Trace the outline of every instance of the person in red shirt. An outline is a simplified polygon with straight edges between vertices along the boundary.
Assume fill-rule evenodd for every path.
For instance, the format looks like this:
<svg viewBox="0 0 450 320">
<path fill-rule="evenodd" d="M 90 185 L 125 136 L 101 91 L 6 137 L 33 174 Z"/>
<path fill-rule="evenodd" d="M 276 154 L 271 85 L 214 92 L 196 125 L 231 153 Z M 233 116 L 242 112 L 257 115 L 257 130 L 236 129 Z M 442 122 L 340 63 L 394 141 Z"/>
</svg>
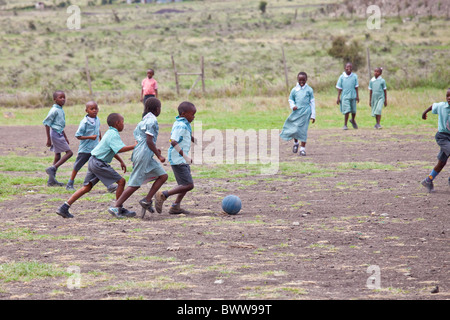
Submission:
<svg viewBox="0 0 450 320">
<path fill-rule="evenodd" d="M 148 69 L 147 72 L 147 78 L 143 79 L 141 85 L 142 88 L 141 93 L 141 99 L 139 100 L 145 104 L 146 99 L 150 98 L 148 97 L 153 97 L 158 98 L 158 88 L 157 81 L 153 78 L 154 74 L 154 70 L 152 69 Z"/>
</svg>

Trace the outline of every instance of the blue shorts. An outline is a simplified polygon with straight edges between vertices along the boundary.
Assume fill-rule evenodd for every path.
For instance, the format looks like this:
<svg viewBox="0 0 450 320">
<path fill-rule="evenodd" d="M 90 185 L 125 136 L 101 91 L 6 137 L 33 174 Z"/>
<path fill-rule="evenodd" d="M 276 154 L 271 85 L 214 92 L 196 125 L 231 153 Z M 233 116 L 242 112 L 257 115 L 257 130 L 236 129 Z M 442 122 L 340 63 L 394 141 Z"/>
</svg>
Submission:
<svg viewBox="0 0 450 320">
<path fill-rule="evenodd" d="M 51 151 L 55 153 L 60 153 L 70 151 L 70 148 L 64 135 L 65 134 L 59 133 L 51 129 L 50 130 L 50 135 L 52 146 L 51 144 L 50 151 Z"/>
<path fill-rule="evenodd" d="M 193 180 L 191 174 L 190 166 L 187 164 L 181 164 L 177 165 L 173 165 L 171 166 L 178 185 L 186 185 L 193 184 Z"/>
</svg>

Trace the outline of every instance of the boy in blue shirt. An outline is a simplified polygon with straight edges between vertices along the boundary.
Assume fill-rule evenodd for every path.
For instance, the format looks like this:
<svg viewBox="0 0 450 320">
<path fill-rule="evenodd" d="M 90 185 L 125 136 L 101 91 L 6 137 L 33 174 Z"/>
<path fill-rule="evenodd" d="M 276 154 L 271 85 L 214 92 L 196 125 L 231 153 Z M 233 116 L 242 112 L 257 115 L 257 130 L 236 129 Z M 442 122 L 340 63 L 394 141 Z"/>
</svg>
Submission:
<svg viewBox="0 0 450 320">
<path fill-rule="evenodd" d="M 63 186 L 64 184 L 57 181 L 56 178 L 56 170 L 69 159 L 73 154 L 69 146 L 69 141 L 65 133 L 65 114 L 63 109 L 66 99 L 64 91 L 55 91 L 53 94 L 54 104 L 43 122 L 46 130 L 47 140 L 46 146 L 51 148 L 49 150 L 55 153 L 53 164 L 52 166 L 47 168 L 46 172 L 49 176 L 47 183 L 48 186 Z M 61 157 L 61 152 L 65 152 L 65 156 Z"/>
<path fill-rule="evenodd" d="M 446 102 L 435 103 L 425 110 L 422 115 L 422 119 L 427 120 L 427 114 L 430 110 L 434 114 L 438 114 L 438 131 L 435 136 L 435 140 L 440 147 L 440 151 L 437 156 L 438 162 L 431 172 L 427 178 L 422 181 L 422 185 L 427 189 L 429 193 L 434 192 L 434 187 L 433 182 L 437 175 L 440 173 L 447 163 L 448 159 L 450 155 L 450 87 L 446 94 Z M 450 177 L 448 182 L 450 186 Z"/>
<path fill-rule="evenodd" d="M 69 180 L 66 187 L 67 190 L 75 190 L 73 184 L 76 176 L 78 172 L 84 165 L 89 159 L 91 155 L 91 151 L 97 146 L 101 138 L 100 125 L 100 121 L 97 116 L 99 109 L 97 103 L 93 101 L 86 102 L 86 115 L 81 121 L 75 136 L 80 142 L 77 156 L 70 179 Z"/>
<path fill-rule="evenodd" d="M 155 179 L 146 197 L 140 200 L 139 203 L 142 207 L 142 211 L 141 218 L 144 218 L 146 211 L 153 212 L 152 199 L 155 194 L 167 180 L 168 176 L 162 166 L 153 158 L 154 154 L 162 164 L 166 160 L 161 154 L 161 150 L 156 147 L 156 143 L 159 130 L 157 119 L 161 111 L 161 103 L 157 98 L 152 97 L 146 98 L 142 121 L 139 122 L 134 131 L 134 137 L 138 144 L 134 149 L 131 158 L 133 165 L 133 169 L 128 182 L 128 186 L 119 198 L 117 199 L 114 207 L 111 207 L 107 210 L 114 215 L 120 213 L 118 212 L 125 201 L 144 184 Z"/>
<path fill-rule="evenodd" d="M 116 199 L 118 199 L 124 190 L 126 180 L 117 173 L 110 165 L 113 157 L 120 162 L 122 170 L 126 173 L 126 166 L 122 159 L 117 154 L 133 150 L 137 143 L 133 145 L 126 146 L 121 139 L 119 133 L 124 129 L 124 119 L 119 113 L 113 113 L 108 116 L 107 121 L 109 128 L 97 146 L 92 150 L 88 165 L 88 170 L 85 178 L 83 187 L 78 190 L 62 205 L 58 208 L 57 213 L 64 218 L 72 218 L 73 216 L 69 211 L 70 206 L 78 199 L 85 194 L 91 191 L 91 190 L 100 180 L 105 186 L 109 186 L 115 182 L 118 186 L 116 192 Z M 120 207 L 119 212 L 113 216 L 120 218 L 127 216 L 133 216 L 136 214 Z"/>
<path fill-rule="evenodd" d="M 348 131 L 347 123 L 349 119 L 349 115 L 351 112 L 352 116 L 350 122 L 354 129 L 358 129 L 355 119 L 356 115 L 356 104 L 359 103 L 358 78 L 356 74 L 352 72 L 352 64 L 348 62 L 345 66 L 345 70 L 338 80 L 336 87 L 338 90 L 337 104 L 340 105 L 340 110 L 343 115 L 344 113 L 344 125 L 343 129 Z"/>
<path fill-rule="evenodd" d="M 170 214 L 188 214 L 189 212 L 180 207 L 181 202 L 187 192 L 193 189 L 194 185 L 190 169 L 190 164 L 193 160 L 189 157 L 190 143 L 196 141 L 192 135 L 192 131 L 190 123 L 195 119 L 196 107 L 192 103 L 185 101 L 180 104 L 178 108 L 179 117 L 177 116 L 172 128 L 170 140 L 171 144 L 168 151 L 168 158 L 175 176 L 178 185 L 172 189 L 167 191 L 158 191 L 155 195 L 155 208 L 158 213 L 162 213 L 162 206 L 164 202 L 169 196 L 177 194 L 177 197 L 175 201 L 172 205 L 169 211 Z"/>
</svg>

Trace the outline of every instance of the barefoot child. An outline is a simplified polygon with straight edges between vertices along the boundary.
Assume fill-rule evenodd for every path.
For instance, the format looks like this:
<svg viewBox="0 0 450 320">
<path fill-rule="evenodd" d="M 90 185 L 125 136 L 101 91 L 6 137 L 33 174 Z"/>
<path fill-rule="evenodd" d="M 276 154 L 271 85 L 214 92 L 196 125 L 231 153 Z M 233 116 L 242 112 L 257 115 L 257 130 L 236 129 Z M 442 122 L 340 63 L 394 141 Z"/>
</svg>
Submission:
<svg viewBox="0 0 450 320">
<path fill-rule="evenodd" d="M 450 155 L 450 87 L 446 94 L 446 102 L 435 103 L 425 110 L 422 115 L 422 119 L 427 120 L 427 114 L 430 110 L 434 114 L 438 114 L 438 131 L 435 136 L 435 139 L 440 148 L 440 151 L 437 156 L 438 161 L 436 165 L 431 172 L 427 178 L 422 181 L 422 185 L 430 192 L 434 192 L 434 187 L 433 182 L 436 177 L 442 170 L 446 165 Z M 448 182 L 450 186 L 450 177 Z"/>
<path fill-rule="evenodd" d="M 101 138 L 100 125 L 100 121 L 97 116 L 99 109 L 97 103 L 93 101 L 86 102 L 86 107 L 85 112 L 87 113 L 80 123 L 77 131 L 75 136 L 80 142 L 77 156 L 70 179 L 69 180 L 66 187 L 67 190 L 75 190 L 73 184 L 74 184 L 74 180 L 78 172 L 86 163 L 89 159 L 91 155 L 91 151 L 97 146 Z"/>
<path fill-rule="evenodd" d="M 380 124 L 381 118 L 382 108 L 387 106 L 387 89 L 385 80 L 381 76 L 382 72 L 382 68 L 376 68 L 374 71 L 374 77 L 370 80 L 369 85 L 370 98 L 369 99 L 369 105 L 372 110 L 372 117 L 376 117 L 376 125 L 373 127 L 376 129 L 380 129 L 382 128 Z"/>
<path fill-rule="evenodd" d="M 117 154 L 133 150 L 136 145 L 125 146 L 118 133 L 124 129 L 124 119 L 119 113 L 113 113 L 108 116 L 107 121 L 109 128 L 97 146 L 92 150 L 88 165 L 88 170 L 85 178 L 83 187 L 78 190 L 62 205 L 58 208 L 57 213 L 64 218 L 72 218 L 69 209 L 72 204 L 86 193 L 90 192 L 94 185 L 101 181 L 105 186 L 109 186 L 115 182 L 118 186 L 116 192 L 116 199 L 118 199 L 123 192 L 126 180 L 117 173 L 110 165 L 113 157 L 120 162 L 122 170 L 126 173 L 126 166 L 122 159 Z M 119 212 L 115 217 L 120 218 L 127 216 L 133 216 L 136 214 L 123 208 Z"/>
<path fill-rule="evenodd" d="M 301 143 L 299 155 L 306 156 L 306 151 L 305 149 L 307 137 L 307 133 L 309 125 L 309 121 L 315 122 L 315 100 L 314 98 L 313 89 L 307 85 L 307 74 L 304 72 L 300 72 L 297 77 L 298 83 L 291 91 L 289 98 L 289 104 L 292 112 L 286 120 L 283 127 L 280 137 L 287 141 L 294 139 L 293 153 L 297 153 L 300 139 Z"/>
<path fill-rule="evenodd" d="M 190 169 L 190 164 L 192 161 L 188 156 L 191 144 L 194 140 L 190 123 L 195 119 L 196 108 L 191 102 L 183 102 L 179 105 L 178 110 L 179 116 L 177 116 L 172 128 L 170 140 L 171 144 L 168 151 L 168 157 L 178 185 L 172 189 L 167 191 L 158 191 L 155 196 L 155 208 L 158 213 L 162 213 L 162 206 L 165 200 L 170 196 L 176 194 L 177 196 L 169 211 L 170 214 L 188 214 L 189 212 L 180 207 L 182 201 L 187 192 L 193 189 L 194 185 Z"/>
<path fill-rule="evenodd" d="M 142 121 L 137 125 L 134 131 L 134 137 L 138 145 L 134 148 L 131 159 L 133 163 L 133 169 L 128 182 L 128 186 L 119 198 L 115 201 L 115 206 L 107 210 L 114 215 L 118 215 L 120 208 L 129 197 L 144 184 L 156 178 L 149 191 L 146 197 L 139 201 L 140 205 L 143 207 L 141 218 L 144 217 L 146 210 L 150 212 L 154 212 L 152 206 L 152 199 L 155 194 L 167 180 L 168 176 L 160 163 L 153 159 L 154 154 L 158 158 L 161 163 L 165 162 L 165 158 L 161 154 L 161 150 L 156 147 L 156 142 L 159 130 L 157 119 L 161 111 L 161 104 L 158 99 L 151 97 L 146 100 L 144 110 Z"/>
<path fill-rule="evenodd" d="M 69 159 L 73 154 L 69 146 L 69 141 L 65 133 L 65 113 L 63 109 L 66 100 L 64 91 L 55 91 L 53 94 L 54 104 L 43 122 L 45 126 L 47 138 L 46 146 L 55 153 L 53 165 L 47 168 L 46 172 L 49 176 L 47 184 L 49 186 L 63 186 L 64 184 L 57 181 L 56 178 L 56 170 Z M 65 156 L 61 157 L 61 152 L 65 152 Z"/>
<path fill-rule="evenodd" d="M 348 130 L 347 123 L 349 119 L 349 115 L 351 112 L 352 116 L 350 122 L 354 129 L 358 129 L 355 119 L 356 115 L 356 104 L 359 103 L 358 82 L 358 78 L 356 74 L 352 72 L 352 63 L 346 63 L 345 70 L 338 80 L 336 87 L 338 90 L 337 104 L 340 105 L 340 110 L 343 115 L 344 113 L 344 125 L 343 130 Z"/>
</svg>

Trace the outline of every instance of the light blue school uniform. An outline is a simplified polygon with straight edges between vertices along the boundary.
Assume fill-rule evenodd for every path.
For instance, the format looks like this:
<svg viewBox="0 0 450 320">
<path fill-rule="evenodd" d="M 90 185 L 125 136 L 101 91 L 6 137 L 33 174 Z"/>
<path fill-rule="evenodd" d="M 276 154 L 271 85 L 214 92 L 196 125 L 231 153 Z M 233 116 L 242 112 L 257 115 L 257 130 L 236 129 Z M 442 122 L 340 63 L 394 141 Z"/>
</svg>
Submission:
<svg viewBox="0 0 450 320">
<path fill-rule="evenodd" d="M 65 128 L 65 113 L 62 107 L 57 104 L 54 104 L 48 113 L 47 117 L 44 119 L 43 123 L 44 125 L 49 127 L 54 131 L 55 131 L 60 134 L 62 134 Z"/>
<path fill-rule="evenodd" d="M 177 116 L 172 128 L 170 140 L 177 141 L 179 147 L 183 150 L 183 155 L 188 156 L 191 145 L 192 131 L 191 125 L 187 119 L 181 116 Z M 186 161 L 183 156 L 181 156 L 177 150 L 171 145 L 168 151 L 168 155 L 169 163 L 172 165 L 186 164 Z"/>
<path fill-rule="evenodd" d="M 313 89 L 306 84 L 302 88 L 298 83 L 291 91 L 289 98 L 289 104 L 292 112 L 285 121 L 280 137 L 284 140 L 288 141 L 292 139 L 296 139 L 306 143 L 307 140 L 307 133 L 310 121 L 311 118 L 315 120 L 315 102 Z M 296 106 L 298 110 L 292 110 Z"/>
<path fill-rule="evenodd" d="M 383 106 L 384 106 L 385 100 L 385 95 L 384 90 L 386 90 L 387 89 L 385 80 L 380 76 L 377 78 L 373 77 L 370 81 L 369 84 L 369 88 L 372 92 L 371 106 L 372 110 L 372 116 L 381 115 Z"/>
<path fill-rule="evenodd" d="M 341 94 L 340 103 L 340 110 L 342 114 L 351 113 L 356 113 L 356 89 L 359 85 L 358 82 L 358 78 L 356 74 L 352 73 L 348 76 L 344 71 L 343 74 L 340 76 L 336 85 L 336 88 L 342 90 Z"/>
<path fill-rule="evenodd" d="M 75 137 L 88 136 L 97 135 L 97 138 L 94 140 L 89 139 L 85 140 L 81 140 L 78 149 L 78 153 L 90 153 L 98 144 L 100 140 L 99 138 L 100 132 L 100 121 L 98 117 L 92 118 L 94 120 L 93 124 L 88 118 L 87 114 L 80 122 L 77 132 L 75 133 Z"/>
<path fill-rule="evenodd" d="M 100 160 L 107 163 L 111 163 L 112 159 L 125 145 L 121 139 L 119 133 L 117 129 L 113 127 L 109 127 L 109 129 L 102 138 L 96 147 L 91 151 L 91 155 Z"/>
<path fill-rule="evenodd" d="M 154 154 L 147 144 L 147 137 L 151 136 L 154 143 L 156 144 L 157 138 L 159 131 L 159 126 L 156 117 L 150 111 L 138 124 L 135 129 L 133 134 L 137 144 L 134 149 L 130 160 L 133 162 L 133 169 L 128 184 L 129 186 L 138 187 L 144 183 L 165 174 L 166 173 L 160 163 L 153 158 Z"/>
<path fill-rule="evenodd" d="M 450 134 L 450 106 L 448 102 L 441 102 L 437 103 L 433 103 L 432 108 L 432 113 L 434 114 L 438 114 L 438 132 L 442 132 L 445 133 Z"/>
</svg>

